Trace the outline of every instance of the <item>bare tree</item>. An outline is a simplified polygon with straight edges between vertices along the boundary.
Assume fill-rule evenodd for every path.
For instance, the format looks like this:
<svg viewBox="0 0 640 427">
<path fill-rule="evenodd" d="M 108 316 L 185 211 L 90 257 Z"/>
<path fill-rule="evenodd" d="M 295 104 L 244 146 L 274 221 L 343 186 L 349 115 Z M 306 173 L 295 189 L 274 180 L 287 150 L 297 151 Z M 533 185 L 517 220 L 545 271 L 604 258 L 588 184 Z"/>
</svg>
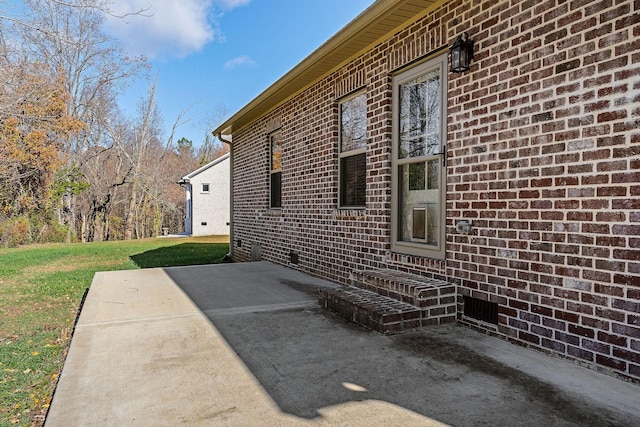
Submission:
<svg viewBox="0 0 640 427">
<path fill-rule="evenodd" d="M 203 126 L 205 130 L 205 137 L 204 142 L 200 147 L 198 151 L 198 160 L 200 167 L 208 163 L 223 155 L 229 151 L 229 146 L 220 142 L 212 133 L 213 129 L 216 129 L 228 116 L 228 111 L 224 105 L 218 105 L 208 114 L 203 122 Z"/>
<path fill-rule="evenodd" d="M 60 164 L 55 200 L 60 200 L 56 217 L 88 241 L 97 240 L 143 237 L 159 233 L 163 224 L 176 229 L 181 226 L 184 213 L 184 195 L 175 182 L 197 166 L 194 151 L 179 152 L 174 141 L 179 128 L 185 121 L 184 112 L 178 115 L 167 137 L 163 137 L 162 122 L 155 98 L 156 83 L 152 84 L 148 94 L 140 103 L 137 116 L 131 119 L 123 117 L 117 108 L 116 99 L 132 79 L 146 76 L 149 66 L 144 57 L 129 58 L 114 40 L 102 33 L 101 27 L 106 14 L 117 16 L 113 9 L 115 2 L 104 0 L 24 0 L 27 12 L 19 20 L 5 13 L 7 9 L 0 11 L 0 117 L 5 112 L 17 115 L 21 110 L 17 108 L 24 99 L 42 97 L 42 89 L 35 80 L 32 86 L 20 85 L 21 97 L 13 96 L 21 81 L 15 70 L 28 69 L 28 64 L 42 64 L 42 68 L 51 74 L 44 80 L 61 85 L 60 98 L 65 105 L 63 116 L 75 119 L 73 132 L 59 132 L 54 151 Z M 201 158 L 215 158 L 223 147 L 211 137 L 210 129 L 205 133 L 209 138 Z M 211 127 L 215 127 L 227 113 L 219 109 Z M 0 172 L 10 171 L 0 152 Z M 26 91 L 33 88 L 33 97 Z M 8 4 L 0 0 L 0 5 Z"/>
<path fill-rule="evenodd" d="M 82 120 L 89 125 L 88 131 L 81 139 L 70 142 L 69 151 L 75 155 L 89 146 L 99 142 L 94 139 L 100 136 L 100 131 L 96 134 L 96 128 L 100 130 L 100 118 L 106 110 L 114 108 L 116 98 L 134 78 L 145 75 L 149 68 L 146 58 L 128 56 L 119 44 L 100 30 L 105 17 L 94 8 L 84 7 L 66 7 L 67 4 L 52 0 L 25 0 L 31 12 L 27 22 L 32 23 L 31 27 L 23 27 L 20 32 L 30 50 L 30 57 L 47 64 L 53 69 L 64 74 L 68 92 L 70 96 L 68 108 L 69 114 Z M 37 26 L 38 30 L 34 31 L 30 28 Z M 103 1 L 97 4 L 107 3 Z"/>
<path fill-rule="evenodd" d="M 130 125 L 128 133 L 124 132 L 118 132 L 111 127 L 109 133 L 113 142 L 121 157 L 126 161 L 128 170 L 124 179 L 126 183 L 127 193 L 123 215 L 125 220 L 123 237 L 127 239 L 145 237 L 155 234 L 159 234 L 162 222 L 163 208 L 168 207 L 176 208 L 173 203 L 164 196 L 167 186 L 172 178 L 174 183 L 180 177 L 175 177 L 175 173 L 167 168 L 172 164 L 167 162 L 167 156 L 173 154 L 173 140 L 177 129 L 182 122 L 183 114 L 179 115 L 174 124 L 167 139 L 163 143 L 161 125 L 162 121 L 155 97 L 157 84 L 153 82 L 146 97 L 140 100 L 137 117 Z"/>
<path fill-rule="evenodd" d="M 96 147 L 105 147 L 105 120 L 117 114 L 116 99 L 133 79 L 146 75 L 150 65 L 144 57 L 129 57 L 114 39 L 104 34 L 101 28 L 106 14 L 113 14 L 113 2 L 104 0 L 80 0 L 72 1 L 50 0 L 24 0 L 28 12 L 14 28 L 25 56 L 35 61 L 47 64 L 50 69 L 63 76 L 68 94 L 67 107 L 68 114 L 87 124 L 84 131 L 67 139 L 62 148 L 69 168 L 78 168 L 84 173 L 86 159 L 93 159 Z M 70 191 L 62 199 L 60 216 L 71 230 L 77 230 L 76 219 L 86 214 L 79 212 L 80 204 L 76 203 L 77 195 Z M 81 204 L 86 207 L 99 205 L 98 200 Z M 99 185 L 99 181 L 88 180 L 90 185 Z M 91 176 L 87 171 L 87 179 Z"/>
<path fill-rule="evenodd" d="M 134 12 L 120 13 L 114 9 L 115 1 L 107 0 L 86 0 L 72 1 L 50 0 L 51 3 L 67 8 L 79 10 L 83 9 L 101 13 L 105 15 L 120 19 L 125 19 L 130 16 L 137 15 L 147 16 L 146 13 L 151 8 L 141 8 Z M 47 32 L 47 30 L 35 24 L 31 20 L 25 19 L 22 14 L 15 11 L 15 4 L 2 0 L 0 3 L 0 20 L 12 23 L 12 24 L 27 28 L 34 31 Z M 63 34 L 49 33 L 49 36 L 64 38 Z M 10 14 L 13 10 L 14 15 Z"/>
</svg>

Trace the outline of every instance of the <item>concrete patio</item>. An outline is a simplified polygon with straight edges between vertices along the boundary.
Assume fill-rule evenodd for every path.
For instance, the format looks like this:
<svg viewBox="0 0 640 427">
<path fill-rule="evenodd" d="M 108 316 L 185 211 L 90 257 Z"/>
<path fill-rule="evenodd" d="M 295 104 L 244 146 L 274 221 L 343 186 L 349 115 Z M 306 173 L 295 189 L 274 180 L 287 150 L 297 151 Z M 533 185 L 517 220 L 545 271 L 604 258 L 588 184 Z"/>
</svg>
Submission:
<svg viewBox="0 0 640 427">
<path fill-rule="evenodd" d="M 317 288 L 337 285 L 279 266 L 262 262 L 97 273 L 86 299 L 45 425 L 49 427 L 65 426 L 351 426 L 507 425 L 512 426 L 640 426 L 640 387 L 531 350 L 524 349 L 458 326 L 439 326 L 388 337 L 360 328 L 320 308 L 317 302 Z"/>
</svg>

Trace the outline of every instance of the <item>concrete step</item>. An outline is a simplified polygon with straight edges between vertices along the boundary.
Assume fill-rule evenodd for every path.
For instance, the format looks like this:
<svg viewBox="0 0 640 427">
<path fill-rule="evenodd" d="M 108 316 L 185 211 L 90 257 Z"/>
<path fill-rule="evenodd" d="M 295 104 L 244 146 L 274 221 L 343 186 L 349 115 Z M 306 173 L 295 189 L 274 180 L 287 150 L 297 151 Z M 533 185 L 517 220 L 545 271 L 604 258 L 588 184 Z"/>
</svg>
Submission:
<svg viewBox="0 0 640 427">
<path fill-rule="evenodd" d="M 456 286 L 443 281 L 387 270 L 374 270 L 370 271 L 356 271 L 351 276 L 351 286 L 344 286 L 333 289 L 319 289 L 319 302 L 323 307 L 367 328 L 385 334 L 393 334 L 426 326 L 456 322 Z"/>
</svg>

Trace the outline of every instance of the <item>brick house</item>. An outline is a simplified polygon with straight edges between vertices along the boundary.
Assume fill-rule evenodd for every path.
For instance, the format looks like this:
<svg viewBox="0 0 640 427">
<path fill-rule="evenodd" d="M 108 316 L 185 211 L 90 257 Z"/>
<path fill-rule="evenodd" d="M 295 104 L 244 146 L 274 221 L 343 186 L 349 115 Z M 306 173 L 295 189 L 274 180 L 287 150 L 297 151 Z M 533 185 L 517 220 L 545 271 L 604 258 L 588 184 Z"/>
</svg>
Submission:
<svg viewBox="0 0 640 427">
<path fill-rule="evenodd" d="M 183 177 L 178 183 L 185 188 L 185 234 L 194 236 L 229 235 L 230 213 L 230 155 L 227 153 Z"/>
<path fill-rule="evenodd" d="M 456 320 L 521 345 L 556 354 L 636 381 L 640 379 L 640 0 L 378 0 L 337 34 L 214 131 L 222 140 L 232 134 L 232 257 L 237 261 L 262 259 L 286 265 L 348 286 L 365 272 L 406 273 L 454 285 Z M 470 70 L 462 73 L 451 73 L 449 47 L 465 31 L 475 44 Z"/>
</svg>

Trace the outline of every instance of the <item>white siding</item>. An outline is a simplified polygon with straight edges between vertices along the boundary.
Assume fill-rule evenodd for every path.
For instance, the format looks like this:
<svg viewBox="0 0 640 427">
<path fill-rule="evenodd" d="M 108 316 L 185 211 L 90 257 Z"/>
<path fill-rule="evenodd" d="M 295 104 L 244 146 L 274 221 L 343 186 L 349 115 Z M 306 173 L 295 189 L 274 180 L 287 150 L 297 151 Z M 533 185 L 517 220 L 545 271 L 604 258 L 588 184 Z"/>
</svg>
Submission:
<svg viewBox="0 0 640 427">
<path fill-rule="evenodd" d="M 186 233 L 195 236 L 218 235 L 229 235 L 230 211 L 230 157 L 226 155 L 185 176 L 185 180 L 189 180 L 191 189 L 187 184 L 187 215 L 185 227 Z M 203 192 L 203 184 L 209 184 L 209 192 Z"/>
</svg>

